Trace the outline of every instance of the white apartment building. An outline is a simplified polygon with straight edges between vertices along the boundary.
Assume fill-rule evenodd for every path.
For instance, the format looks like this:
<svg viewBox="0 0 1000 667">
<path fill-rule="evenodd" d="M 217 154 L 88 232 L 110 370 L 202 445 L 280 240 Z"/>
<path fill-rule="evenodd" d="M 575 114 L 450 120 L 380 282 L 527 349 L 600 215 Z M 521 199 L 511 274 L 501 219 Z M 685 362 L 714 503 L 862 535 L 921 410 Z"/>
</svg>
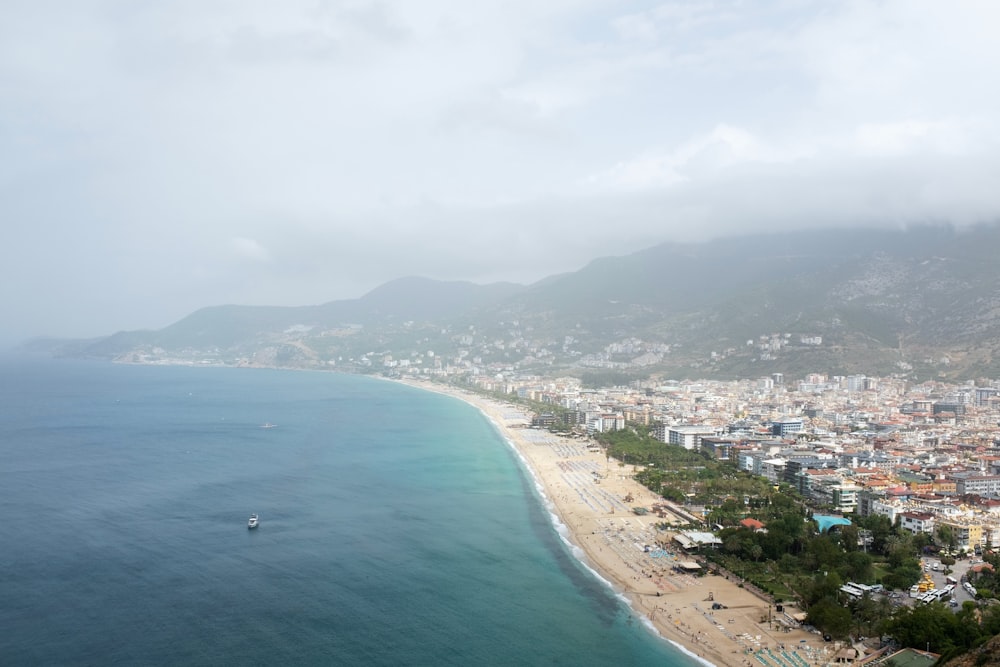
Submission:
<svg viewBox="0 0 1000 667">
<path fill-rule="evenodd" d="M 761 470 L 760 475 L 764 477 L 773 484 L 776 484 L 783 480 L 786 464 L 786 460 L 782 458 L 767 459 L 761 462 Z"/>
<path fill-rule="evenodd" d="M 902 512 L 900 515 L 900 527 L 912 533 L 933 533 L 935 522 L 934 514 L 918 512 Z"/>
<path fill-rule="evenodd" d="M 861 487 L 850 481 L 843 481 L 832 487 L 832 504 L 840 511 L 844 513 L 853 513 L 857 510 L 858 497 Z"/>
<path fill-rule="evenodd" d="M 716 436 L 721 435 L 721 430 L 715 427 L 700 425 L 679 425 L 665 427 L 662 440 L 670 444 L 679 445 L 689 450 L 695 450 L 700 448 L 701 438 L 704 436 Z"/>
<path fill-rule="evenodd" d="M 975 494 L 987 496 L 1000 494 L 1000 475 L 985 475 L 977 473 L 968 473 L 962 472 L 951 475 L 956 483 L 956 491 L 959 495 L 970 494 Z"/>
</svg>

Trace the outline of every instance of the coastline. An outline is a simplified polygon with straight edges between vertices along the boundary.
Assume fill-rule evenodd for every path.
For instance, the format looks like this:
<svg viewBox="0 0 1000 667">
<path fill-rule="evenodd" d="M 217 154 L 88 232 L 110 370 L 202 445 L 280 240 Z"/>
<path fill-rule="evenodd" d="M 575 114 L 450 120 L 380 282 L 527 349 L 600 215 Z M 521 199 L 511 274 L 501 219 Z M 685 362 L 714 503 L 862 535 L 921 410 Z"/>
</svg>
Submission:
<svg viewBox="0 0 1000 667">
<path fill-rule="evenodd" d="M 669 543 L 672 533 L 658 530 L 654 524 L 671 523 L 670 515 L 635 514 L 632 507 L 648 508 L 663 500 L 631 478 L 631 469 L 587 446 L 586 442 L 527 427 L 531 417 L 524 410 L 461 389 L 413 379 L 401 379 L 400 384 L 457 398 L 481 411 L 516 454 L 532 478 L 552 517 L 556 530 L 577 558 L 624 599 L 646 626 L 693 659 L 719 667 L 747 667 L 763 663 L 783 667 L 801 667 L 826 663 L 831 657 L 830 648 L 818 635 L 778 623 L 776 609 L 729 577 L 713 574 L 695 576 L 674 570 L 674 565 L 691 559 Z M 724 609 L 713 609 L 713 603 L 725 605 Z"/>
</svg>

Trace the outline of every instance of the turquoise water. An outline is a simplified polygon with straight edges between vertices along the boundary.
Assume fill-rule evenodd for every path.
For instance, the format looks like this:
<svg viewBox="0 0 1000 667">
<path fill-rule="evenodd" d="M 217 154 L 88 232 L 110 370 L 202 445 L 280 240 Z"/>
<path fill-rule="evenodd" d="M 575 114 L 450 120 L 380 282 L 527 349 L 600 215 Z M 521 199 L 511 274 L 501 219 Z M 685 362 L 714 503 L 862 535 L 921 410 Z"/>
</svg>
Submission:
<svg viewBox="0 0 1000 667">
<path fill-rule="evenodd" d="M 0 507 L 3 518 L 0 564 L 0 664 L 23 665 L 279 665 L 692 665 L 693 661 L 648 632 L 611 591 L 573 559 L 557 535 L 531 483 L 489 422 L 476 410 L 454 399 L 374 379 L 333 374 L 214 368 L 120 366 L 96 363 L 8 360 L 0 364 Z M 245 524 L 251 511 L 261 514 L 261 528 L 249 532 Z"/>
</svg>

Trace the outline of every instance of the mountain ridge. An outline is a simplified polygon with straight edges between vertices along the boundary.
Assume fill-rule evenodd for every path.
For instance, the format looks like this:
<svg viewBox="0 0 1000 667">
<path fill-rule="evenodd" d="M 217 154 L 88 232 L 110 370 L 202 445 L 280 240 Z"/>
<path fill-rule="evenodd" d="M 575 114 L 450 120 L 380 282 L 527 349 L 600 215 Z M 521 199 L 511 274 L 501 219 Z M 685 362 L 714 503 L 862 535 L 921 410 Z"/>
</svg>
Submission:
<svg viewBox="0 0 1000 667">
<path fill-rule="evenodd" d="M 224 363 L 271 363 L 365 369 L 419 354 L 424 367 L 440 368 L 459 359 L 527 371 L 611 367 L 648 374 L 665 373 L 727 377 L 757 376 L 773 372 L 827 372 L 912 373 L 924 377 L 1000 373 L 1000 264 L 993 258 L 1000 245 L 1000 225 L 984 225 L 963 230 L 938 225 L 898 230 L 820 230 L 748 235 L 695 244 L 667 242 L 628 255 L 596 258 L 578 271 L 550 276 L 529 285 L 435 280 L 412 276 L 389 281 L 360 297 L 312 306 L 209 306 L 155 332 L 123 332 L 65 348 L 75 355 L 137 360 L 150 357 L 216 358 Z M 632 367 L 620 340 L 642 341 L 623 346 L 645 361 Z"/>
</svg>

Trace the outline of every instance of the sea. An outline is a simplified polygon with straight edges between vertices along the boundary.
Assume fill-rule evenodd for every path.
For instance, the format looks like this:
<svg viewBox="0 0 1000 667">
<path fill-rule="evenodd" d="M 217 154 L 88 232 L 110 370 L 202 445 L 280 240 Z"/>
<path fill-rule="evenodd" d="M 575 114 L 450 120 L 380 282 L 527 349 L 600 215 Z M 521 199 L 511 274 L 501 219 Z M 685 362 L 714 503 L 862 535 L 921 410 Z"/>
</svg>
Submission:
<svg viewBox="0 0 1000 667">
<path fill-rule="evenodd" d="M 487 417 L 458 399 L 379 379 L 327 372 L 209 367 L 119 365 L 101 362 L 0 358 L 0 665 L 702 665 L 655 634 L 614 590 L 581 562 L 527 470 Z M 259 513 L 260 528 L 247 530 L 249 514 Z"/>
</svg>

